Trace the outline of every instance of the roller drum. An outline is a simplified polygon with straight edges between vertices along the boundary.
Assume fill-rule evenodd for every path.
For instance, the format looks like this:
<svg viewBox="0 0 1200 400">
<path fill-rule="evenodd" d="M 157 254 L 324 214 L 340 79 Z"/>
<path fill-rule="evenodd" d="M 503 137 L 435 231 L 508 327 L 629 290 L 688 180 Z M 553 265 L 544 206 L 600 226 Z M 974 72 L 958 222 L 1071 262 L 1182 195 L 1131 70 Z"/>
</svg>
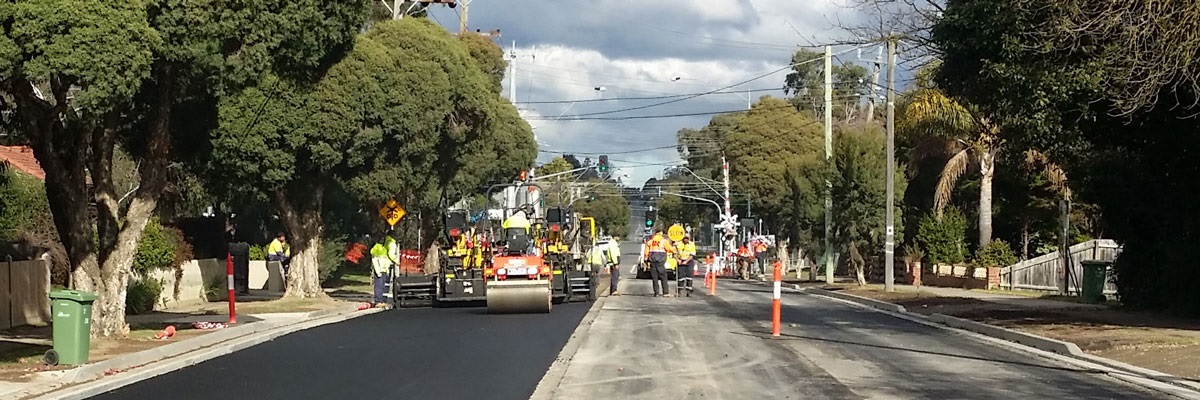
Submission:
<svg viewBox="0 0 1200 400">
<path fill-rule="evenodd" d="M 550 313 L 552 305 L 551 292 L 548 281 L 493 281 L 488 283 L 486 294 L 487 309 L 489 314 L 534 313 Z"/>
</svg>

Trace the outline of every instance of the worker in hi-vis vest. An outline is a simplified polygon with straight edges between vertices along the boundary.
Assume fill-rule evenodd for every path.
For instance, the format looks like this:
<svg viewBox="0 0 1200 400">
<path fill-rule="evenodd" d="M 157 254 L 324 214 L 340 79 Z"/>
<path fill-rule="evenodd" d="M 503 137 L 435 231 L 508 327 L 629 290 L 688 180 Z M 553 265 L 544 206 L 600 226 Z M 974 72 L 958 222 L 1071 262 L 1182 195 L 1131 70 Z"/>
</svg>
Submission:
<svg viewBox="0 0 1200 400">
<path fill-rule="evenodd" d="M 666 264 L 669 252 L 675 252 L 674 248 L 670 243 L 668 239 L 664 238 L 661 229 L 656 229 L 653 236 L 645 242 L 643 253 L 650 268 L 652 284 L 652 289 L 655 297 L 671 297 L 667 275 Z"/>
<path fill-rule="evenodd" d="M 695 243 L 691 241 L 690 235 L 685 235 L 680 243 L 676 246 L 678 257 L 678 265 L 676 269 L 677 279 L 677 291 L 678 295 L 682 295 L 683 291 L 687 291 L 687 295 L 689 298 L 693 290 L 692 281 L 692 275 L 696 265 L 695 254 L 696 256 L 696 247 Z"/>
<path fill-rule="evenodd" d="M 619 265 L 620 261 L 619 257 L 620 253 L 619 238 L 614 236 L 602 245 L 605 256 L 606 265 L 605 269 L 610 275 L 610 296 L 619 296 L 618 287 L 620 271 Z"/>
<path fill-rule="evenodd" d="M 381 308 L 389 306 L 385 295 L 385 291 L 392 275 L 392 271 L 399 259 L 399 251 L 398 244 L 394 238 L 389 234 L 378 237 L 379 238 L 371 249 L 372 263 L 372 278 L 374 290 L 374 307 Z"/>
</svg>

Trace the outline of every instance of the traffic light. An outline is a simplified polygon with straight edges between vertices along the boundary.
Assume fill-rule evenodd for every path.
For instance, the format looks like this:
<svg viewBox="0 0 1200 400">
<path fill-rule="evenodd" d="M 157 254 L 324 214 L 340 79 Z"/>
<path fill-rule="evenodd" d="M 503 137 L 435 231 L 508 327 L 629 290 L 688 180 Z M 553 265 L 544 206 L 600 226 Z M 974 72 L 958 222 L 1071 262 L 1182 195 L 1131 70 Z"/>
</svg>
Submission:
<svg viewBox="0 0 1200 400">
<path fill-rule="evenodd" d="M 598 172 L 603 173 L 607 172 L 609 166 L 608 163 L 608 159 L 607 155 L 601 155 L 598 162 L 597 166 L 598 168 Z"/>
<path fill-rule="evenodd" d="M 646 220 L 645 221 L 646 227 L 653 227 L 654 224 L 656 219 L 657 213 L 656 211 L 651 210 L 646 212 L 645 216 Z"/>
</svg>

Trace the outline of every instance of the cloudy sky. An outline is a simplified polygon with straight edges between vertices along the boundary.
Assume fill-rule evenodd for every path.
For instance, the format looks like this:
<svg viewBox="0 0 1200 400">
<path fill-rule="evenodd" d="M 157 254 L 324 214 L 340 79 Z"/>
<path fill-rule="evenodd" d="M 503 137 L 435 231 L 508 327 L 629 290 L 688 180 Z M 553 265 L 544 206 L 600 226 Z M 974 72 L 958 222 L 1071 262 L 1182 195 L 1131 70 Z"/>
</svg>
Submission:
<svg viewBox="0 0 1200 400">
<path fill-rule="evenodd" d="M 681 0 L 670 1 L 600 0 L 473 0 L 469 7 L 469 30 L 501 30 L 503 36 L 496 40 L 509 52 L 515 40 L 516 102 L 535 130 L 541 151 L 539 161 L 544 162 L 562 153 L 574 153 L 581 159 L 607 153 L 616 173 L 631 176 L 624 184 L 638 187 L 647 179 L 658 175 L 666 165 L 679 165 L 679 158 L 674 148 L 676 132 L 683 127 L 703 128 L 711 115 L 665 117 L 681 114 L 697 114 L 744 110 L 748 100 L 770 95 L 779 97 L 790 58 L 798 46 L 807 46 L 845 37 L 837 22 L 853 19 L 853 11 L 843 6 L 844 0 Z M 432 17 L 452 32 L 457 31 L 462 8 L 430 7 Z M 834 62 L 865 62 L 875 57 L 876 47 L 858 51 L 842 45 L 834 53 L 845 52 Z M 511 93 L 510 81 L 505 81 L 505 94 Z"/>
</svg>

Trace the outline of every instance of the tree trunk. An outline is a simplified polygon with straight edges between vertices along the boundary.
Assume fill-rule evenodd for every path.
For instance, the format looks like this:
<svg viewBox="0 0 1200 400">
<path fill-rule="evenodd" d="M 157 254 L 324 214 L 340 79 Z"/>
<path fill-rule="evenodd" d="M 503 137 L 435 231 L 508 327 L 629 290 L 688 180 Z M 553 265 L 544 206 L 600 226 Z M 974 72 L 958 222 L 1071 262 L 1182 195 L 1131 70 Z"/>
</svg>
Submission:
<svg viewBox="0 0 1200 400">
<path fill-rule="evenodd" d="M 285 298 L 317 298 L 326 296 L 320 285 L 319 256 L 323 226 L 321 212 L 325 184 L 317 182 L 304 182 L 289 191 L 276 191 L 273 195 L 292 250 L 290 264 L 286 277 Z"/>
<path fill-rule="evenodd" d="M 28 82 L 17 81 L 14 97 L 19 106 L 21 118 L 26 122 L 34 153 L 47 175 L 45 185 L 53 220 L 66 251 L 71 270 L 70 284 L 74 289 L 93 293 L 98 297 L 93 304 L 92 336 L 103 337 L 129 333 L 125 318 L 126 290 L 137 245 L 165 184 L 166 167 L 170 144 L 169 128 L 174 98 L 173 94 L 174 72 L 169 64 L 159 64 L 155 72 L 159 73 L 149 130 L 146 134 L 145 167 L 139 171 L 142 184 L 123 216 L 115 199 L 111 176 L 113 146 L 116 140 L 119 117 L 124 108 L 117 106 L 104 117 L 102 126 L 86 126 L 68 103 L 66 92 L 72 84 L 52 75 L 50 82 L 54 105 L 31 94 Z M 92 199 L 97 205 L 95 225 L 99 230 L 94 229 L 89 206 Z M 91 175 L 94 197 L 89 196 L 88 171 Z"/>
<path fill-rule="evenodd" d="M 981 176 L 979 208 L 979 248 L 984 248 L 992 240 L 992 193 L 994 174 L 994 170 L 995 152 L 990 149 L 982 153 L 980 161 Z"/>
<path fill-rule="evenodd" d="M 1027 220 L 1022 222 L 1022 250 L 1021 261 L 1029 260 L 1029 246 L 1031 241 L 1031 237 L 1029 223 Z"/>
</svg>

